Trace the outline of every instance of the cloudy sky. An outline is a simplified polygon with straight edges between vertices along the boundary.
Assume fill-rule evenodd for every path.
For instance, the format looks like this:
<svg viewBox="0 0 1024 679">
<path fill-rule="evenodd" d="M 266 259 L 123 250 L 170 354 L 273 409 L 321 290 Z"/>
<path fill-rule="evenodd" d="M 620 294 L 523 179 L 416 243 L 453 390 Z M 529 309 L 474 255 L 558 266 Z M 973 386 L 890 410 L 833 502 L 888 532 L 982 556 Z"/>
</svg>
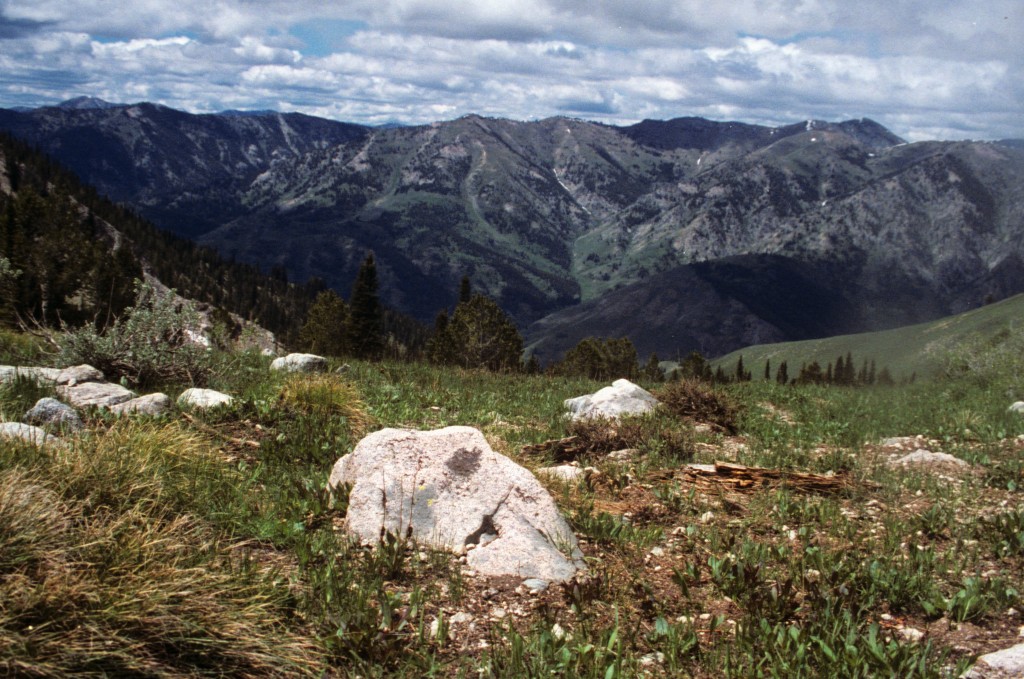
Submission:
<svg viewBox="0 0 1024 679">
<path fill-rule="evenodd" d="M 619 124 L 692 115 L 765 124 L 872 117 L 909 140 L 1024 138 L 1024 2 L 1013 0 L 511 0 L 85 0 L 0 0 L 0 107 L 48 105 L 82 94 L 117 102 L 152 101 L 198 113 L 242 108 L 296 111 L 357 123 L 426 123 L 471 113 L 525 120 L 564 115 Z"/>
</svg>

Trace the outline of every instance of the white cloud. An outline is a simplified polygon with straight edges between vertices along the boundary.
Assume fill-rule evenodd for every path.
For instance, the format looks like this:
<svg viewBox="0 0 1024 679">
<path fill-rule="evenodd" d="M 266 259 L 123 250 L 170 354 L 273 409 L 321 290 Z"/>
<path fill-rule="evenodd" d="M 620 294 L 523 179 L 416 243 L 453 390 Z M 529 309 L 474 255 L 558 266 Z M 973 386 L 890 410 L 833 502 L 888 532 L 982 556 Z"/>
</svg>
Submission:
<svg viewBox="0 0 1024 679">
<path fill-rule="evenodd" d="M 1021 118 L 1024 8 L 1018 0 L 951 1 L 741 0 L 725 3 L 702 0 L 516 0 L 351 0 L 341 3 L 234 0 L 138 0 L 127 10 L 121 0 L 6 0 L 0 7 L 0 106 L 49 104 L 72 95 L 91 94 L 118 101 L 154 98 L 165 104 L 202 112 L 230 107 L 290 109 L 358 122 L 426 122 L 473 112 L 521 119 L 566 114 L 624 124 L 648 117 L 699 115 L 775 124 L 813 117 L 871 116 L 905 136 L 1024 137 Z M 289 30 L 301 26 L 348 26 L 339 36 L 308 45 Z"/>
</svg>

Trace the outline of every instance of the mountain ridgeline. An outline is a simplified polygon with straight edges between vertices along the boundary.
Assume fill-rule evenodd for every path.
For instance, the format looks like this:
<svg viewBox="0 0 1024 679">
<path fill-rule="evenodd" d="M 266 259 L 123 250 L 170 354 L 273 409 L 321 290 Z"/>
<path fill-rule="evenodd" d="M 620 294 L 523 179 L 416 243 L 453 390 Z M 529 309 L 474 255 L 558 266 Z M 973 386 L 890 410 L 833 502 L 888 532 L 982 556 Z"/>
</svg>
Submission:
<svg viewBox="0 0 1024 679">
<path fill-rule="evenodd" d="M 383 301 L 425 321 L 447 306 L 463 274 L 510 313 L 541 360 L 551 360 L 586 336 L 630 336 L 642 356 L 655 351 L 664 358 L 683 355 L 695 349 L 713 357 L 751 343 L 791 340 L 894 327 L 956 313 L 1024 290 L 1024 149 L 1014 143 L 930 142 L 907 144 L 874 121 L 808 122 L 777 128 L 685 118 L 618 127 L 565 118 L 520 122 L 471 116 L 421 127 L 371 128 L 292 114 L 271 113 L 194 115 L 152 104 L 116 105 L 78 104 L 0 113 L 0 127 L 50 153 L 112 199 L 125 203 L 159 226 L 265 270 L 285 271 L 293 282 L 318 277 L 345 293 L 368 250 L 375 252 Z"/>
</svg>

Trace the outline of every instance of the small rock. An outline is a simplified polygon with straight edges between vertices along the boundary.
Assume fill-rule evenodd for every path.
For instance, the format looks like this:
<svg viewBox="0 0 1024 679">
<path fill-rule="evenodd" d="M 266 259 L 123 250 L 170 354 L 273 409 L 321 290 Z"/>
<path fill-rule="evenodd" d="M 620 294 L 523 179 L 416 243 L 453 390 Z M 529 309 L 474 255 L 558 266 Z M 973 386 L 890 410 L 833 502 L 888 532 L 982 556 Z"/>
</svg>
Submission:
<svg viewBox="0 0 1024 679">
<path fill-rule="evenodd" d="M 86 364 L 66 368 L 60 371 L 57 375 L 55 381 L 57 385 L 64 385 L 73 386 L 77 384 L 91 382 L 105 382 L 105 378 L 102 372 L 95 368 Z"/>
<path fill-rule="evenodd" d="M 189 407 L 201 409 L 207 409 L 225 405 L 230 405 L 234 399 L 231 396 L 212 389 L 192 388 L 186 390 L 178 397 L 177 402 L 180 407 Z"/>
<path fill-rule="evenodd" d="M 1024 414 L 1024 401 L 1018 401 L 1009 406 L 1008 412 Z"/>
<path fill-rule="evenodd" d="M 64 432 L 78 432 L 84 428 L 84 424 L 75 410 L 69 406 L 53 398 L 45 397 L 37 401 L 33 408 L 26 412 L 23 421 L 31 425 L 42 426 L 50 425 Z"/>
<path fill-rule="evenodd" d="M 283 370 L 289 372 L 322 372 L 326 371 L 328 366 L 326 358 L 313 354 L 293 353 L 286 356 L 275 359 L 271 364 L 270 368 L 273 370 Z"/>
<path fill-rule="evenodd" d="M 490 612 L 490 617 L 496 620 L 500 620 L 506 617 L 508 613 L 504 608 L 498 607 L 493 607 Z"/>
<path fill-rule="evenodd" d="M 961 459 L 946 453 L 938 452 L 932 452 L 925 449 L 918 449 L 913 452 L 894 460 L 890 464 L 891 466 L 917 464 L 925 465 L 934 464 L 953 464 L 959 466 L 968 466 L 967 462 Z"/>
<path fill-rule="evenodd" d="M 558 640 L 564 640 L 567 634 L 564 628 L 557 622 L 552 625 L 551 632 L 553 637 Z"/>
<path fill-rule="evenodd" d="M 470 613 L 461 611 L 456 613 L 451 617 L 450 622 L 452 624 L 465 624 L 473 621 L 473 617 Z"/>
<path fill-rule="evenodd" d="M 639 453 L 638 449 L 633 448 L 629 448 L 611 452 L 606 455 L 607 459 L 615 461 L 627 461 L 638 455 Z"/>
<path fill-rule="evenodd" d="M 897 633 L 903 640 L 912 643 L 918 643 L 925 637 L 925 633 L 918 629 L 911 627 L 904 627 L 906 628 L 899 629 Z"/>
<path fill-rule="evenodd" d="M 48 434 L 41 428 L 22 423 L 12 422 L 0 423 L 0 438 L 19 439 L 38 445 L 47 445 L 59 442 L 58 438 Z"/>
<path fill-rule="evenodd" d="M 58 394 L 76 408 L 83 408 L 92 406 L 105 408 L 131 400 L 136 396 L 133 392 L 118 384 L 103 382 L 77 382 L 73 384 L 70 383 L 57 388 Z"/>
<path fill-rule="evenodd" d="M 590 395 L 586 395 L 566 400 L 564 404 L 572 420 L 602 417 L 616 419 L 624 415 L 635 415 L 650 412 L 658 405 L 657 399 L 650 393 L 626 379 L 618 379 L 610 386 L 605 387 Z"/>
<path fill-rule="evenodd" d="M 655 546 L 650 550 L 650 554 L 655 557 L 663 557 L 665 554 L 665 549 L 659 546 Z"/>
<path fill-rule="evenodd" d="M 577 481 L 585 476 L 584 469 L 576 466 L 566 464 L 553 467 L 536 468 L 536 475 L 559 480 L 566 483 Z"/>
<path fill-rule="evenodd" d="M 537 578 L 528 578 L 521 583 L 532 593 L 538 593 L 546 590 L 549 585 L 548 581 Z"/>
<path fill-rule="evenodd" d="M 707 523 L 714 519 L 714 512 L 708 511 L 702 514 L 699 519 L 701 523 Z"/>
<path fill-rule="evenodd" d="M 118 415 L 134 414 L 152 416 L 160 416 L 170 411 L 172 405 L 172 401 L 168 395 L 161 393 L 155 393 L 143 396 L 118 404 L 113 405 L 108 408 L 111 413 Z"/>
<path fill-rule="evenodd" d="M 1024 643 L 1009 648 L 984 655 L 979 658 L 973 669 L 963 676 L 973 679 L 1000 679 L 1004 677 L 1019 677 L 1024 676 Z"/>
<path fill-rule="evenodd" d="M 659 651 L 646 654 L 639 659 L 640 666 L 650 666 L 664 663 L 665 659 L 664 653 Z"/>
</svg>

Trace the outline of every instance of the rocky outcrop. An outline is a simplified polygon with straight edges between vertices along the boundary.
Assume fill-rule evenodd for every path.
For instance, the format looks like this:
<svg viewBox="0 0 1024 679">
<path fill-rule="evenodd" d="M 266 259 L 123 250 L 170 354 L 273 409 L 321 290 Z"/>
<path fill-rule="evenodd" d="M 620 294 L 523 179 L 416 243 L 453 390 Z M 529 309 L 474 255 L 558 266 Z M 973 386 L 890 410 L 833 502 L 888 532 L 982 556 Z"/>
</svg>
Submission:
<svg viewBox="0 0 1024 679">
<path fill-rule="evenodd" d="M 618 379 L 610 386 L 602 388 L 593 394 L 567 399 L 564 403 L 571 419 L 576 420 L 601 417 L 615 419 L 625 415 L 638 415 L 653 411 L 658 404 L 657 399 L 650 393 L 626 379 Z"/>
<path fill-rule="evenodd" d="M 0 384 L 9 383 L 14 381 L 19 378 L 30 379 L 40 383 L 54 383 L 61 370 L 53 368 L 35 367 L 0 366 Z"/>
<path fill-rule="evenodd" d="M 1024 643 L 1002 650 L 982 655 L 970 672 L 963 676 L 971 679 L 1006 679 L 1024 677 Z"/>
<path fill-rule="evenodd" d="M 137 394 L 116 383 L 89 381 L 91 382 L 76 382 L 57 387 L 58 395 L 76 408 L 95 407 L 106 408 L 133 399 Z"/>
<path fill-rule="evenodd" d="M 511 575 L 557 581 L 569 580 L 583 565 L 576 538 L 548 493 L 530 472 L 492 449 L 479 431 L 469 427 L 450 427 L 435 431 L 381 430 L 362 439 L 352 453 L 339 459 L 330 474 L 329 487 L 350 484 L 347 519 L 348 530 L 366 543 L 377 543 L 383 531 L 465 555 L 469 566 L 483 575 Z"/>
</svg>

